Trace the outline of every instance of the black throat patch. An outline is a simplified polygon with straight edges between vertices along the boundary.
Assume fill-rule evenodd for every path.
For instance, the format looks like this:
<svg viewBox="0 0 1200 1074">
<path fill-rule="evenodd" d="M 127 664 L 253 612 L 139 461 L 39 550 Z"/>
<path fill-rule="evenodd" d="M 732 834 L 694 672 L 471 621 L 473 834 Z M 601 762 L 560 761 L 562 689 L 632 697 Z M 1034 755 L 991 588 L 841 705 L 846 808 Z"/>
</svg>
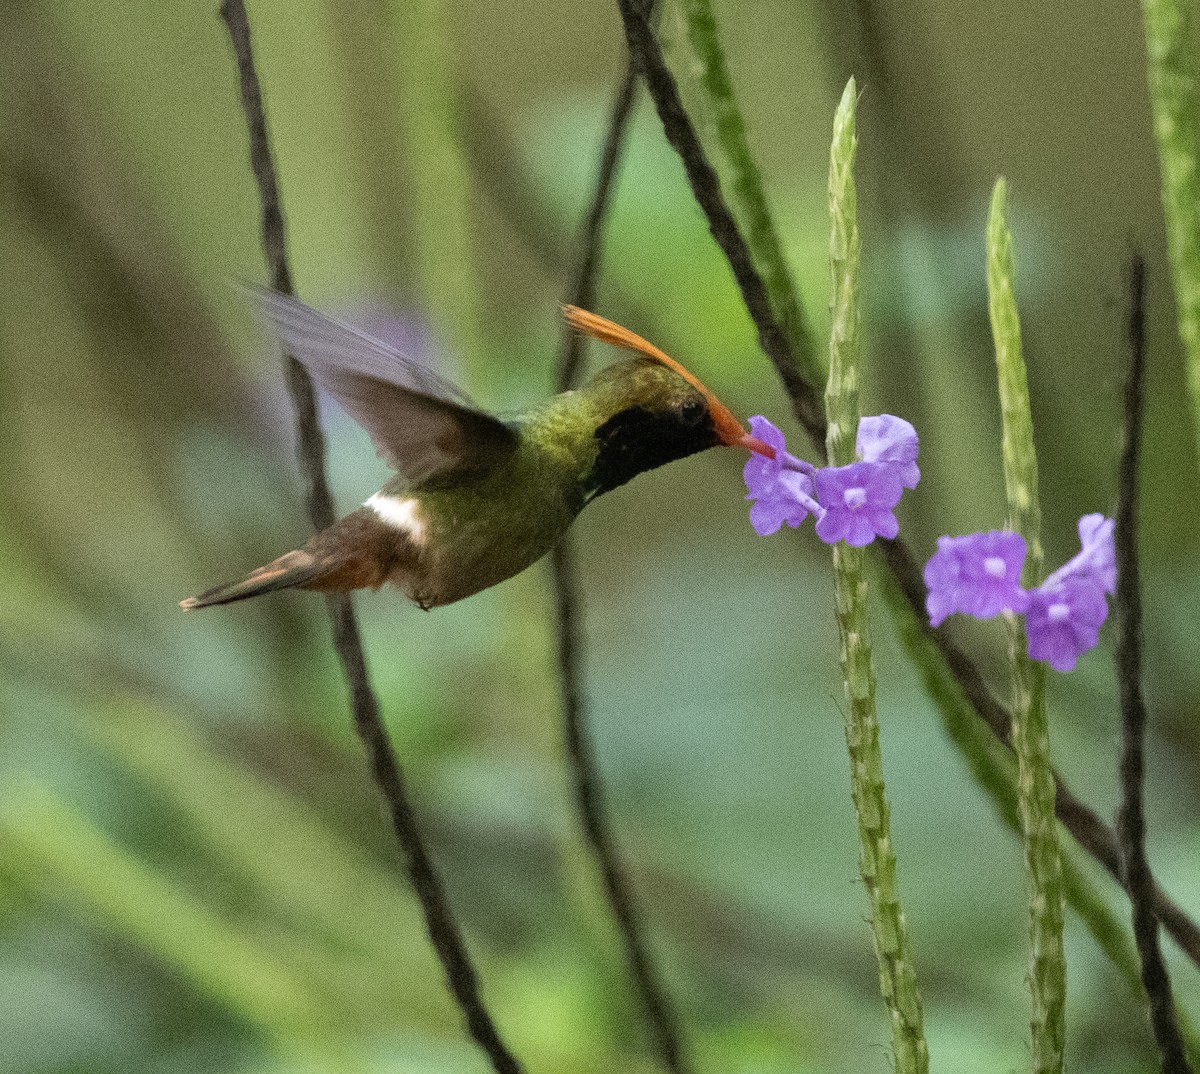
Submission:
<svg viewBox="0 0 1200 1074">
<path fill-rule="evenodd" d="M 594 434 L 598 445 L 598 456 L 584 484 L 589 500 L 623 485 L 638 474 L 716 446 L 718 442 L 710 413 L 705 408 L 696 421 L 688 422 L 677 412 L 656 413 L 638 406 L 621 410 L 598 428 Z"/>
</svg>

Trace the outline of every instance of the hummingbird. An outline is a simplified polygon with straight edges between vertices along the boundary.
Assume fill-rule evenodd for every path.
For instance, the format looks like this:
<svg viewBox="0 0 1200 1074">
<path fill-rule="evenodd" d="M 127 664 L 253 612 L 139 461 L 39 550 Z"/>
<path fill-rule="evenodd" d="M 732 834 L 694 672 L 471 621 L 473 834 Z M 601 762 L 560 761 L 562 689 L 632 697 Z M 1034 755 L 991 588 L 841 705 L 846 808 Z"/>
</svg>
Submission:
<svg viewBox="0 0 1200 1074">
<path fill-rule="evenodd" d="M 652 344 L 612 321 L 570 305 L 562 310 L 573 329 L 634 354 L 609 364 L 578 389 L 566 391 L 513 420 L 504 420 L 476 406 L 458 387 L 382 342 L 326 316 L 288 295 L 263 291 L 258 297 L 282 344 L 364 429 L 396 475 L 356 510 L 292 550 L 241 578 L 180 602 L 188 610 L 223 604 L 286 588 L 342 592 L 392 583 L 424 610 L 458 601 L 518 574 L 550 551 L 589 502 L 651 469 L 716 446 L 738 447 L 773 459 L 774 448 L 748 433 L 729 409 L 690 372 Z"/>
</svg>

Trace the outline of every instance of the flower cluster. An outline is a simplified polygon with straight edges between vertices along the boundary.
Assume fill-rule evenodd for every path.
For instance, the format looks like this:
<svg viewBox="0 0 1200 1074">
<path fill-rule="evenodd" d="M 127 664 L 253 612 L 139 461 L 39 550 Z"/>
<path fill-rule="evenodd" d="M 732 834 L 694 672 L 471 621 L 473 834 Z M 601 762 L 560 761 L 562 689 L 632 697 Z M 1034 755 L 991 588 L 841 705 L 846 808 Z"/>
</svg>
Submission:
<svg viewBox="0 0 1200 1074">
<path fill-rule="evenodd" d="M 1057 671 L 1072 671 L 1080 655 L 1094 647 L 1108 614 L 1107 594 L 1115 593 L 1116 573 L 1112 521 L 1099 513 L 1085 516 L 1078 523 L 1081 551 L 1034 589 L 1026 590 L 1019 583 L 1027 552 L 1025 539 L 1015 532 L 997 530 L 957 537 L 943 536 L 925 568 L 926 607 L 934 628 L 955 612 L 988 619 L 1005 612 L 1024 615 L 1030 658 L 1047 662 Z M 752 435 L 775 451 L 774 459 L 753 453 L 743 468 L 752 526 L 759 535 L 772 535 L 785 524 L 796 529 L 811 514 L 818 537 L 829 545 L 842 541 L 857 548 L 880 538 L 893 539 L 900 529 L 894 510 L 905 488 L 914 489 L 919 481 L 917 432 L 910 423 L 890 414 L 861 418 L 856 437 L 857 461 L 846 466 L 818 468 L 788 453 L 783 433 L 762 415 L 750 418 Z"/>
<path fill-rule="evenodd" d="M 925 566 L 925 580 L 929 591 L 925 604 L 934 627 L 955 612 L 986 619 L 1007 611 L 1024 615 L 1030 659 L 1046 661 L 1057 671 L 1072 671 L 1079 655 L 1097 645 L 1098 633 L 1108 614 L 1106 595 L 1115 593 L 1116 573 L 1112 521 L 1098 513 L 1082 517 L 1078 523 L 1081 551 L 1034 589 L 1024 590 L 1019 581 L 1026 554 L 1026 543 L 1019 534 L 1000 530 L 938 539 L 938 550 Z"/>
<path fill-rule="evenodd" d="M 894 539 L 900 526 L 893 511 L 905 488 L 915 488 L 920 477 L 917 464 L 918 436 L 912 424 L 888 414 L 860 419 L 855 447 L 860 460 L 847 466 L 818 468 L 787 453 L 783 433 L 762 415 L 750 418 L 753 435 L 776 450 L 774 460 L 754 453 L 744 467 L 744 478 L 748 491 L 747 499 L 755 501 L 750 511 L 750 522 L 759 535 L 774 534 L 785 523 L 795 529 L 810 514 L 815 518 L 817 535 L 829 545 L 841 541 L 857 547 L 871 543 L 877 536 Z"/>
</svg>

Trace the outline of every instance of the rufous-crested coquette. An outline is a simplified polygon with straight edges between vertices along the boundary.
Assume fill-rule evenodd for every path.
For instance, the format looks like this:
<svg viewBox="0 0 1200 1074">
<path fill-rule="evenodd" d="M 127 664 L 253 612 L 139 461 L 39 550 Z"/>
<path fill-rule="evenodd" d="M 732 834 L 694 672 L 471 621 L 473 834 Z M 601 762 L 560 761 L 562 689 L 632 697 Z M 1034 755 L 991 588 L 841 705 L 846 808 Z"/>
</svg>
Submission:
<svg viewBox="0 0 1200 1074">
<path fill-rule="evenodd" d="M 259 301 L 284 346 L 369 434 L 379 453 L 398 474 L 354 512 L 244 578 L 180 602 L 186 610 L 222 604 L 285 588 L 344 591 L 393 583 L 423 609 L 458 601 L 517 574 L 550 551 L 589 501 L 622 485 L 640 473 L 715 446 L 733 446 L 774 457 L 774 449 L 749 434 L 726 406 L 680 364 L 629 330 L 577 307 L 564 307 L 565 318 L 576 329 L 635 354 L 609 364 L 577 390 L 565 391 L 516 419 L 504 420 L 476 407 L 457 387 L 381 342 L 329 318 L 287 295 L 262 291 Z"/>
</svg>

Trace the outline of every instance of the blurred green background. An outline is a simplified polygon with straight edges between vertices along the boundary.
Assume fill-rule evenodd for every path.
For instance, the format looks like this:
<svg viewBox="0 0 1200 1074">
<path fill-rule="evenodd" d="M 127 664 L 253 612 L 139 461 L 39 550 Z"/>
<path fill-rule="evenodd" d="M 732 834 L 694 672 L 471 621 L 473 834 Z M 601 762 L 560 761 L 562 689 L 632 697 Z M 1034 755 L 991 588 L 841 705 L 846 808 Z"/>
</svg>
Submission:
<svg viewBox="0 0 1200 1074">
<path fill-rule="evenodd" d="M 213 1 L 6 2 L 0 20 L 0 767 L 0 1069 L 21 1074 L 327 1071 L 484 1072 L 446 993 L 353 732 L 321 600 L 300 592 L 188 616 L 175 602 L 296 546 L 307 532 L 277 354 L 230 281 L 262 279 L 257 207 L 231 53 Z M 1166 265 L 1138 6 L 1113 0 L 999 4 L 725 1 L 716 12 L 786 250 L 819 333 L 826 321 L 824 184 L 832 110 L 850 73 L 860 85 L 860 177 L 869 371 L 864 410 L 905 414 L 921 429 L 923 481 L 901 520 L 922 558 L 938 535 L 1001 525 L 1003 504 L 983 257 L 988 193 L 1006 174 L 1040 457 L 1048 564 L 1072 554 L 1078 515 L 1113 507 L 1128 256 L 1135 246 L 1149 257 L 1151 356 L 1145 499 L 1151 857 L 1165 888 L 1200 916 L 1200 646 L 1197 472 Z M 716 451 L 652 473 L 598 501 L 578 523 L 590 716 L 620 840 L 699 1070 L 748 1074 L 887 1070 L 889 1038 L 866 924 L 842 734 L 827 552 L 805 531 L 758 539 L 747 524 L 738 458 Z M 486 405 L 516 410 L 549 392 L 572 242 L 588 196 L 624 48 L 615 4 L 254 0 L 251 17 L 301 297 L 346 317 L 389 311 Z M 498 588 L 426 616 L 389 591 L 360 598 L 371 669 L 429 836 L 503 1031 L 532 1073 L 654 1070 L 615 936 L 570 808 L 561 742 L 545 564 Z M 879 610 L 880 719 L 902 886 L 935 1069 L 1001 1073 L 1028 1064 L 1024 880 L 1017 841 L 997 820 L 898 650 Z M 803 443 L 657 120 L 642 102 L 616 198 L 598 307 L 687 361 L 739 414 L 766 413 Z M 1068 920 L 1068 1066 L 1092 1072 L 1156 1069 L 1141 1007 L 1075 920 Z M 1062 773 L 1103 816 L 1115 809 L 1117 728 L 1110 627 L 1076 672 L 1051 681 L 1053 749 Z M 343 509 L 378 489 L 386 473 L 360 429 L 327 405 L 331 476 Z M 1002 630 L 955 628 L 1001 685 Z M 661 34 L 695 104 L 679 8 L 666 3 Z M 1200 1019 L 1200 977 L 1166 942 L 1181 1005 Z M 1124 921 L 1128 910 L 1103 876 L 1097 884 Z"/>
</svg>

